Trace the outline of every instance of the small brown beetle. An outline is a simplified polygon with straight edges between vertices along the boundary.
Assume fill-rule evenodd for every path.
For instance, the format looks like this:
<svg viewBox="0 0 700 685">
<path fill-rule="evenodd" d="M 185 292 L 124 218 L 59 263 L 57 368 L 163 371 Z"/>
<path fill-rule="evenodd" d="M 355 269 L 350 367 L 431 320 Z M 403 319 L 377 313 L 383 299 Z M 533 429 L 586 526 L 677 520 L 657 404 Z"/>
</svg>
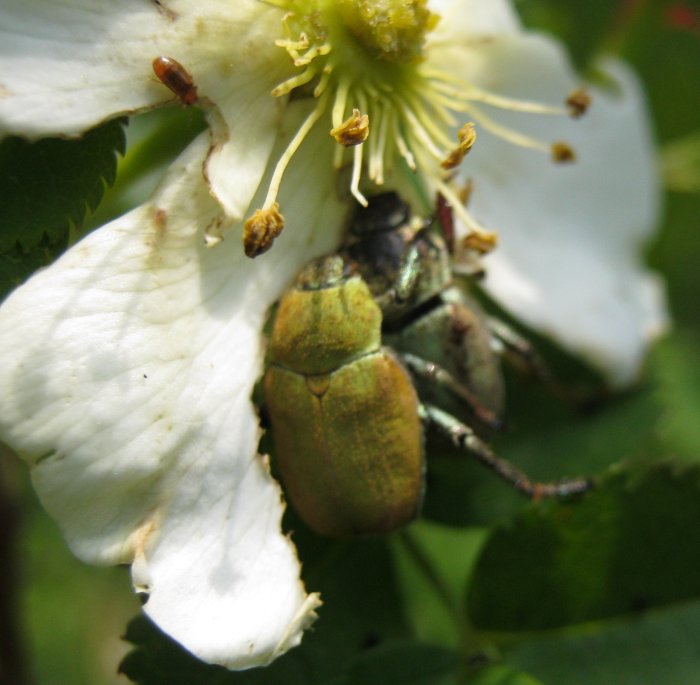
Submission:
<svg viewBox="0 0 700 685">
<path fill-rule="evenodd" d="M 192 77 L 182 64 L 172 58 L 164 56 L 159 56 L 153 60 L 152 64 L 154 73 L 159 80 L 175 94 L 182 104 L 187 105 L 191 105 L 195 103 L 198 97 L 197 92 L 197 88 Z"/>
</svg>

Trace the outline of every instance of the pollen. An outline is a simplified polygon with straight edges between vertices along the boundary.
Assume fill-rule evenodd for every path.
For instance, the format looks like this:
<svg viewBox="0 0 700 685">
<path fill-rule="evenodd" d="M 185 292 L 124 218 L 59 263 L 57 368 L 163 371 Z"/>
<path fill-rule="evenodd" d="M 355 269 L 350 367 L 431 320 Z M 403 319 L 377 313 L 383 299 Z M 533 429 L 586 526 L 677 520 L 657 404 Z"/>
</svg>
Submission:
<svg viewBox="0 0 700 685">
<path fill-rule="evenodd" d="M 259 209 L 244 223 L 243 241 L 245 254 L 249 257 L 254 258 L 269 250 L 275 240 L 284 228 L 284 219 L 279 210 L 279 205 L 275 202 L 269 209 Z"/>
<path fill-rule="evenodd" d="M 359 109 L 355 108 L 352 113 L 353 114 L 339 126 L 331 129 L 330 135 L 334 137 L 337 143 L 345 147 L 352 147 L 364 143 L 367 139 L 369 135 L 369 119 L 367 115 L 362 115 Z"/>
<path fill-rule="evenodd" d="M 336 4 L 340 17 L 351 35 L 359 41 L 366 51 L 373 57 L 395 63 L 410 63 L 422 59 L 422 49 L 426 33 L 434 28 L 439 18 L 427 9 L 427 0 L 338 0 Z"/>
<path fill-rule="evenodd" d="M 469 251 L 475 251 L 481 254 L 486 254 L 492 251 L 497 246 L 497 234 L 493 233 L 476 232 L 472 232 L 465 237 L 462 242 L 462 248 Z"/>
<path fill-rule="evenodd" d="M 574 151 L 567 143 L 561 142 L 554 142 L 551 147 L 551 152 L 553 160 L 557 163 L 568 163 L 573 162 L 577 159 Z"/>
<path fill-rule="evenodd" d="M 450 170 L 459 166 L 462 162 L 464 158 L 472 148 L 476 140 L 476 132 L 473 122 L 468 122 L 457 132 L 458 146 L 450 152 L 446 159 L 441 162 L 442 169 Z"/>
<path fill-rule="evenodd" d="M 591 103 L 591 96 L 586 90 L 579 88 L 570 93 L 565 102 L 570 111 L 570 115 L 574 118 L 578 118 L 585 114 Z"/>
</svg>

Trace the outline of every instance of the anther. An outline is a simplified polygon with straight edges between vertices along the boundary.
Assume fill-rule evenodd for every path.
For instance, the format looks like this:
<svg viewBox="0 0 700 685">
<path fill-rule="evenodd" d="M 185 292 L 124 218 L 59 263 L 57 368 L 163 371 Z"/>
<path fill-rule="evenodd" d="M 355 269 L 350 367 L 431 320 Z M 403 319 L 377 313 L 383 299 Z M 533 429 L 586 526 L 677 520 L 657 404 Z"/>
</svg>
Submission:
<svg viewBox="0 0 700 685">
<path fill-rule="evenodd" d="M 468 251 L 475 251 L 482 255 L 490 252 L 497 246 L 497 233 L 487 230 L 475 220 L 460 201 L 459 193 L 444 181 L 439 181 L 437 185 L 440 193 L 444 196 L 445 200 L 451 204 L 455 213 L 461 220 L 469 232 L 460 243 L 460 247 Z"/>
<path fill-rule="evenodd" d="M 441 167 L 446 170 L 450 170 L 455 168 L 460 165 L 464 158 L 472 148 L 476 140 L 476 133 L 473 122 L 468 122 L 457 132 L 458 146 L 450 152 L 446 158 L 441 163 Z"/>
<path fill-rule="evenodd" d="M 279 211 L 279 205 L 275 202 L 271 207 L 259 209 L 244 223 L 243 237 L 244 251 L 248 257 L 254 258 L 269 250 L 275 239 L 281 232 L 284 227 L 284 218 Z"/>
<path fill-rule="evenodd" d="M 463 249 L 477 252 L 480 254 L 487 254 L 493 250 L 497 245 L 497 234 L 493 232 L 480 231 L 478 232 L 471 232 L 462 240 L 461 245 Z"/>
<path fill-rule="evenodd" d="M 457 195 L 462 205 L 466 207 L 469 203 L 474 187 L 474 183 L 472 179 L 468 179 L 458 190 L 458 194 Z"/>
<path fill-rule="evenodd" d="M 573 162 L 577 159 L 574 150 L 567 144 L 563 142 L 554 142 L 551 146 L 552 159 L 557 163 L 568 163 Z"/>
<path fill-rule="evenodd" d="M 334 137 L 339 144 L 345 147 L 352 147 L 364 143 L 367 139 L 369 135 L 369 117 L 365 114 L 361 114 L 360 110 L 355 108 L 350 117 L 341 124 L 330 131 L 330 135 Z"/>
<path fill-rule="evenodd" d="M 591 97 L 589 93 L 583 89 L 579 88 L 570 93 L 565 102 L 569 110 L 570 115 L 574 118 L 579 118 L 586 112 L 591 102 Z"/>
</svg>

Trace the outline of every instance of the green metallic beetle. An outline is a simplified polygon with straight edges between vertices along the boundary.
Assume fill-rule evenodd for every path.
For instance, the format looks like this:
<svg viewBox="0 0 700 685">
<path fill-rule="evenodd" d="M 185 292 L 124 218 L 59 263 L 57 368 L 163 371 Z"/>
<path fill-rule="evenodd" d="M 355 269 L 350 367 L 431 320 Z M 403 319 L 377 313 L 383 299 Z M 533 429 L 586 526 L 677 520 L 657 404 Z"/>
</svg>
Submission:
<svg viewBox="0 0 700 685">
<path fill-rule="evenodd" d="M 264 384 L 266 404 L 272 426 L 278 466 L 289 498 L 306 523 L 318 533 L 330 536 L 389 531 L 406 524 L 416 516 L 422 500 L 423 478 L 423 442 L 418 398 L 410 376 L 381 341 L 381 311 L 361 277 L 344 277 L 342 257 L 330 257 L 312 263 L 301 272 L 294 287 L 281 299 L 269 347 L 269 365 Z"/>
<path fill-rule="evenodd" d="M 504 385 L 501 373 L 499 352 L 509 347 L 514 334 L 509 334 L 508 345 L 496 333 L 476 302 L 454 285 L 450 249 L 442 233 L 451 231 L 451 227 L 444 228 L 442 222 L 450 220 L 443 209 L 441 222 L 435 222 L 442 232 L 436 231 L 433 222 L 411 218 L 409 206 L 395 193 L 389 192 L 371 198 L 368 207 L 358 209 L 350 225 L 348 243 L 341 252 L 350 271 L 363 277 L 383 312 L 382 330 L 384 342 L 400 353 L 402 362 L 413 374 L 421 398 L 452 413 L 463 415 L 466 409 L 479 427 L 499 428 L 504 401 Z"/>
<path fill-rule="evenodd" d="M 279 470 L 288 497 L 301 517 L 315 532 L 332 537 L 387 532 L 404 526 L 418 516 L 424 492 L 424 424 L 433 427 L 530 497 L 566 496 L 589 489 L 586 479 L 534 484 L 510 463 L 498 458 L 472 428 L 444 409 L 451 402 L 468 409 L 475 421 L 486 426 L 497 425 L 502 402 L 502 384 L 497 356 L 492 348 L 492 334 L 476 308 L 451 288 L 450 257 L 445 242 L 422 222 L 411 222 L 407 207 L 393 194 L 373 203 L 369 212 L 354 219 L 348 244 L 338 255 L 315 260 L 302 270 L 292 288 L 281 299 L 272 330 L 264 389 Z M 415 355 L 415 350 L 433 352 L 435 361 Z M 430 402 L 419 400 L 419 391 L 430 395 Z"/>
</svg>

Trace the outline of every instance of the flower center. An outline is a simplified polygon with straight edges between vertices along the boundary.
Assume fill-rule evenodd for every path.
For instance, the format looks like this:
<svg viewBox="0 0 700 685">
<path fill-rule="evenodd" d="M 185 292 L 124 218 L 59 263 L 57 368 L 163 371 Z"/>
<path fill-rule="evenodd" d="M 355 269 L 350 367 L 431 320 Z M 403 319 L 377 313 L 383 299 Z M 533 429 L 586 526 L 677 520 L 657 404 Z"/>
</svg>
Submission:
<svg viewBox="0 0 700 685">
<path fill-rule="evenodd" d="M 426 8 L 427 0 L 402 1 L 398 0 L 379 0 L 375 2 L 369 1 L 339 0 L 336 4 L 338 14 L 343 24 L 368 53 L 374 57 L 393 63 L 409 63 L 419 61 L 422 55 L 422 49 L 426 33 L 436 25 L 438 17 Z"/>
<path fill-rule="evenodd" d="M 474 144 L 476 135 L 473 122 L 462 119 L 465 115 L 486 130 L 517 145 L 550 152 L 556 161 L 570 161 L 574 153 L 563 143 L 547 144 L 506 128 L 489 118 L 480 105 L 533 113 L 581 115 L 587 105 L 587 97 L 582 91 L 570 95 L 566 108 L 512 100 L 480 90 L 462 82 L 457 75 L 432 67 L 425 49 L 426 37 L 440 19 L 427 9 L 427 0 L 262 0 L 286 10 L 282 22 L 286 37 L 275 42 L 286 50 L 299 72 L 273 89 L 272 96 L 281 97 L 293 92 L 300 97 L 313 97 L 317 102 L 276 164 L 262 208 L 244 223 L 244 246 L 247 255 L 254 257 L 268 249 L 285 224 L 276 199 L 285 169 L 310 130 L 328 113 L 332 127 L 329 132 L 336 142 L 334 165 L 340 169 L 349 153 L 352 157 L 350 192 L 364 206 L 367 202 L 359 187 L 363 172 L 377 185 L 383 185 L 386 173 L 398 162 L 417 174 L 430 192 L 438 191 L 450 202 L 470 232 L 466 240 L 471 248 L 486 252 L 495 246 L 495 235 L 481 227 L 467 211 L 452 180 L 453 172 Z M 453 130 L 457 131 L 456 142 L 450 138 Z"/>
</svg>

